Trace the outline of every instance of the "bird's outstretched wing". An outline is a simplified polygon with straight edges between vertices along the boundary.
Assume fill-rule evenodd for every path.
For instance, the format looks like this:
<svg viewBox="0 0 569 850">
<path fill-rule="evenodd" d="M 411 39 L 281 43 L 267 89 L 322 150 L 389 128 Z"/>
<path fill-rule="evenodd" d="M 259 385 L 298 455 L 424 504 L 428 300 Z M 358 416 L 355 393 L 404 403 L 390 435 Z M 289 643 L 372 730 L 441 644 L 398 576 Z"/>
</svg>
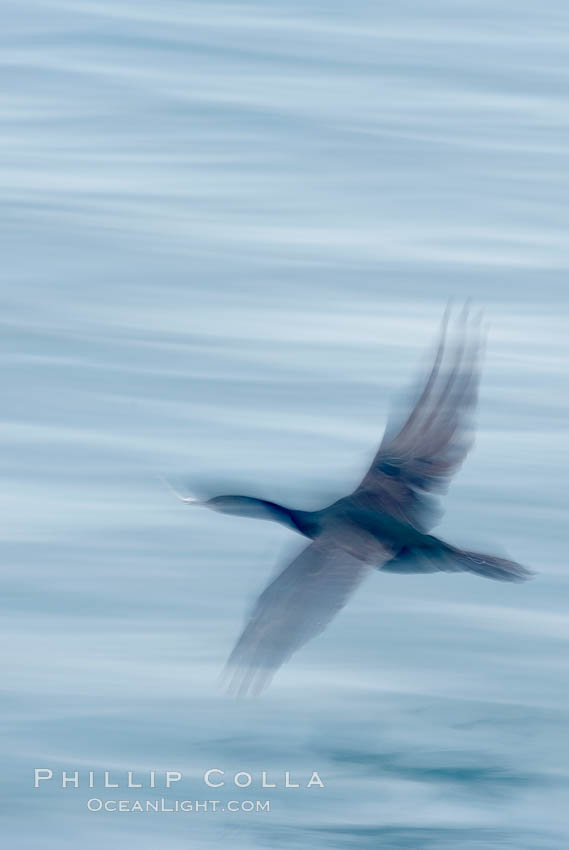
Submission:
<svg viewBox="0 0 569 850">
<path fill-rule="evenodd" d="M 310 639 L 320 633 L 343 606 L 362 580 L 374 568 L 340 549 L 322 540 L 310 544 L 269 584 L 259 597 L 249 620 L 227 662 L 226 673 L 230 690 L 240 695 L 260 692 L 270 681 L 276 670 L 298 649 Z"/>
<path fill-rule="evenodd" d="M 433 365 L 424 384 L 413 402 L 403 410 L 403 415 L 391 417 L 380 446 L 367 473 L 353 495 L 359 503 L 370 509 L 387 513 L 423 531 L 428 531 L 437 521 L 440 511 L 431 494 L 444 492 L 452 475 L 462 463 L 472 444 L 473 436 L 471 419 L 476 404 L 479 380 L 480 344 L 479 322 L 469 322 L 466 308 L 452 331 L 452 340 L 447 342 L 448 309 L 443 322 L 443 326 Z"/>
</svg>

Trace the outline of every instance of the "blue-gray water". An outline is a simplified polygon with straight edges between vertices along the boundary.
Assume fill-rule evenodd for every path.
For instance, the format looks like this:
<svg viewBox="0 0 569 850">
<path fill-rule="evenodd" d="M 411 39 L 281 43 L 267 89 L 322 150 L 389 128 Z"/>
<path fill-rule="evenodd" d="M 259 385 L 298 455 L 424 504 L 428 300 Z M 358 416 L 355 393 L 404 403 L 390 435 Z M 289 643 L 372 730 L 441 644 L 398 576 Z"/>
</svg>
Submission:
<svg viewBox="0 0 569 850">
<path fill-rule="evenodd" d="M 453 850 L 565 850 L 569 838 L 567 472 L 569 110 L 567 62 L 568 11 L 562 2 L 261 3 L 23 1 L 4 5 L 2 40 L 2 352 L 2 805 L 6 848 L 52 850 L 318 847 Z M 441 534 L 511 554 L 540 573 L 527 585 L 503 585 L 463 575 L 373 576 L 329 629 L 286 665 L 262 700 L 233 701 L 216 680 L 252 600 L 295 544 L 284 529 L 186 509 L 159 483 L 159 473 L 224 491 L 243 490 L 311 508 L 355 485 L 379 440 L 392 393 L 412 377 L 450 296 L 474 296 L 490 323 L 475 448 L 452 487 Z M 33 767 L 73 771 L 180 769 L 187 779 L 174 798 L 271 799 L 270 814 L 88 813 L 89 789 L 32 788 Z M 212 767 L 303 777 L 318 769 L 326 788 L 207 792 L 199 777 Z"/>
</svg>

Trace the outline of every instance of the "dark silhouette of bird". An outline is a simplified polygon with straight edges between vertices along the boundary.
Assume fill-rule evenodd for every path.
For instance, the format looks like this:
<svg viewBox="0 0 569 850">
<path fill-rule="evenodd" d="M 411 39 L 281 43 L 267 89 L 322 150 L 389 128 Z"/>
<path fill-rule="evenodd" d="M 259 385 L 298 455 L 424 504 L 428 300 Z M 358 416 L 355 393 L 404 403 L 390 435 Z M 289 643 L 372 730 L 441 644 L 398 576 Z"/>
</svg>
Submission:
<svg viewBox="0 0 569 850">
<path fill-rule="evenodd" d="M 317 511 L 295 510 L 270 501 L 242 495 L 217 496 L 204 501 L 176 493 L 186 504 L 201 505 L 222 513 L 275 521 L 308 538 L 311 543 L 262 591 L 225 667 L 231 689 L 239 694 L 261 692 L 276 671 L 300 647 L 324 629 L 365 578 L 375 570 L 396 572 L 465 571 L 501 581 L 520 581 L 530 577 L 531 572 L 512 560 L 460 549 L 428 533 L 440 515 L 435 495 L 445 493 L 449 480 L 465 458 L 473 442 L 472 416 L 477 400 L 481 357 L 480 322 L 469 320 L 466 309 L 461 313 L 449 343 L 448 308 L 431 370 L 423 384 L 399 416 L 391 415 L 380 445 L 365 476 L 352 493 Z"/>
</svg>

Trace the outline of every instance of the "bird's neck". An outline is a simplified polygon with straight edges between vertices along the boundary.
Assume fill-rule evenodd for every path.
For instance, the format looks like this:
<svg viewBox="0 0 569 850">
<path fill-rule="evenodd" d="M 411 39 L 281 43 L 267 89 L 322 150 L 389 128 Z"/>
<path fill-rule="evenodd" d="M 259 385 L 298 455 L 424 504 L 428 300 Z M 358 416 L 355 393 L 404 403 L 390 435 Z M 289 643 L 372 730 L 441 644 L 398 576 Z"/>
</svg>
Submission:
<svg viewBox="0 0 569 850">
<path fill-rule="evenodd" d="M 283 525 L 307 537 L 313 538 L 317 534 L 314 519 L 314 512 L 291 509 L 277 503 L 260 499 L 255 499 L 255 514 L 257 518 L 271 520 Z"/>
</svg>

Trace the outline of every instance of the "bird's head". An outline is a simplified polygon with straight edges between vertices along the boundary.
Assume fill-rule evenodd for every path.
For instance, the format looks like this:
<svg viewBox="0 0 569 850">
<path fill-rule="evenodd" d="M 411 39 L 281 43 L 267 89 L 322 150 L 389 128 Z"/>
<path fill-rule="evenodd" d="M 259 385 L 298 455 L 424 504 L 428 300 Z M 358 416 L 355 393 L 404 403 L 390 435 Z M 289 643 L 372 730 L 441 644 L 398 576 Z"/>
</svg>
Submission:
<svg viewBox="0 0 569 850">
<path fill-rule="evenodd" d="M 239 495 L 220 495 L 203 502 L 203 506 L 215 511 L 225 514 L 248 517 L 258 518 L 275 519 L 273 506 L 263 500 L 251 497 Z"/>
<path fill-rule="evenodd" d="M 220 513 L 244 517 L 266 519 L 289 524 L 290 520 L 287 509 L 283 508 L 275 503 L 252 497 L 240 495 L 221 495 L 206 499 L 201 499 L 193 494 L 178 492 L 166 479 L 165 482 L 179 500 L 188 505 L 205 507 Z"/>
</svg>

